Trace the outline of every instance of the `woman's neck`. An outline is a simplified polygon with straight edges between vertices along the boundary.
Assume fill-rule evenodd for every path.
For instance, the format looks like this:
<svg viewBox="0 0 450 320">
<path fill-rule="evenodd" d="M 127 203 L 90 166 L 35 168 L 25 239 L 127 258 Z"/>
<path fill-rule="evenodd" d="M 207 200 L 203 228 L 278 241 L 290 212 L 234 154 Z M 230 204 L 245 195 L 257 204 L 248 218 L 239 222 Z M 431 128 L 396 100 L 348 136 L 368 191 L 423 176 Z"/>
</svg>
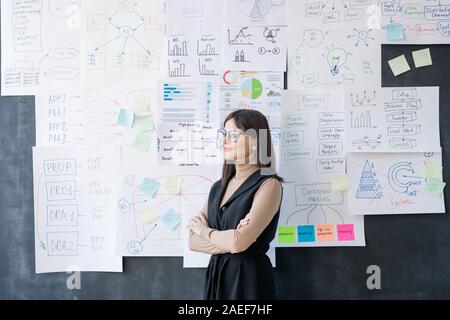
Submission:
<svg viewBox="0 0 450 320">
<path fill-rule="evenodd" d="M 236 171 L 235 176 L 234 178 L 237 180 L 242 180 L 246 178 L 259 169 L 259 167 L 255 164 L 235 164 Z"/>
</svg>

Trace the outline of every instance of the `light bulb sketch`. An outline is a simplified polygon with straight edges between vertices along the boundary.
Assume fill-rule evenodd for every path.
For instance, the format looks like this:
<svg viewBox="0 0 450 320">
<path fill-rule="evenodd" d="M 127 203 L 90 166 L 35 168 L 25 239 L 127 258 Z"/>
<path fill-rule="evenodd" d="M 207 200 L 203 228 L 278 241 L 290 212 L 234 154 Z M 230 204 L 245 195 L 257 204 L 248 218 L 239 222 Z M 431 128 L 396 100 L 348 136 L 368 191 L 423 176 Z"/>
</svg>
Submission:
<svg viewBox="0 0 450 320">
<path fill-rule="evenodd" d="M 334 47 L 330 49 L 329 48 L 326 57 L 330 70 L 331 75 L 335 76 L 335 75 L 339 74 L 340 70 L 345 64 L 347 60 L 349 53 L 345 50 L 341 48 L 334 48 Z"/>
</svg>

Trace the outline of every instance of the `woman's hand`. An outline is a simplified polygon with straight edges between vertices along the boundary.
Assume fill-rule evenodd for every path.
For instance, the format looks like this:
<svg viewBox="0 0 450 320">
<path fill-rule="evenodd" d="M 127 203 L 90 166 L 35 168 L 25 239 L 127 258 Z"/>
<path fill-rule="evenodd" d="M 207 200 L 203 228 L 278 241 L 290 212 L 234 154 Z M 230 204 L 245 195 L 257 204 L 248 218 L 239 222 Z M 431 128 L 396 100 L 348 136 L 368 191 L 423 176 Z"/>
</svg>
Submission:
<svg viewBox="0 0 450 320">
<path fill-rule="evenodd" d="M 203 215 L 197 215 L 199 216 L 194 216 L 194 217 L 190 219 L 186 226 L 188 229 L 199 235 L 201 235 L 208 226 L 206 219 Z"/>
<path fill-rule="evenodd" d="M 250 223 L 250 218 L 248 218 L 248 214 L 247 216 L 240 220 L 239 225 L 238 223 L 237 229 L 241 229 L 240 228 L 245 226 L 248 225 L 249 221 Z"/>
</svg>

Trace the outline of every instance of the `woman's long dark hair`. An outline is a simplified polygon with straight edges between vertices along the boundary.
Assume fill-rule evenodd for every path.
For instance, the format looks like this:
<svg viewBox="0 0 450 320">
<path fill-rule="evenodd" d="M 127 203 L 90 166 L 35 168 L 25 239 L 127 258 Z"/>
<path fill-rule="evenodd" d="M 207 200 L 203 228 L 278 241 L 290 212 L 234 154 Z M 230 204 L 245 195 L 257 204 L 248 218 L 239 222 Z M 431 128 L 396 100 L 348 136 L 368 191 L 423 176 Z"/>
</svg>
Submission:
<svg viewBox="0 0 450 320">
<path fill-rule="evenodd" d="M 240 109 L 230 113 L 224 120 L 224 127 L 226 122 L 233 119 L 237 127 L 243 131 L 252 130 L 256 131 L 257 147 L 257 166 L 260 168 L 271 168 L 274 163 L 275 156 L 273 153 L 272 141 L 268 122 L 265 116 L 260 112 L 256 110 L 246 109 Z M 227 163 L 226 158 L 223 165 L 221 185 L 227 185 L 229 181 L 236 174 L 236 168 L 234 163 Z M 267 145 L 264 151 L 268 151 L 266 155 L 262 154 L 260 140 L 260 130 L 267 130 L 266 139 Z M 283 183 L 283 178 L 282 178 L 276 174 L 275 168 L 271 176 Z M 270 161 L 266 163 L 262 163 L 261 158 L 263 157 L 269 157 Z"/>
</svg>

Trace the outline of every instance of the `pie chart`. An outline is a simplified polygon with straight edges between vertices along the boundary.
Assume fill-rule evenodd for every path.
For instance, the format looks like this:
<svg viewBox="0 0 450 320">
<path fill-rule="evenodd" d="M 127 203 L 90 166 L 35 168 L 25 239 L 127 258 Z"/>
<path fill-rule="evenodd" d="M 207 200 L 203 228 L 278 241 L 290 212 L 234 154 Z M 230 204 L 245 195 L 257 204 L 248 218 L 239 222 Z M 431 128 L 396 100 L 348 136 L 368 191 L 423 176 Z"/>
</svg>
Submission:
<svg viewBox="0 0 450 320">
<path fill-rule="evenodd" d="M 250 78 L 252 79 L 248 79 L 242 84 L 241 89 L 241 93 L 243 97 L 254 100 L 260 97 L 262 93 L 263 89 L 262 83 L 257 79 L 255 78 Z"/>
</svg>

